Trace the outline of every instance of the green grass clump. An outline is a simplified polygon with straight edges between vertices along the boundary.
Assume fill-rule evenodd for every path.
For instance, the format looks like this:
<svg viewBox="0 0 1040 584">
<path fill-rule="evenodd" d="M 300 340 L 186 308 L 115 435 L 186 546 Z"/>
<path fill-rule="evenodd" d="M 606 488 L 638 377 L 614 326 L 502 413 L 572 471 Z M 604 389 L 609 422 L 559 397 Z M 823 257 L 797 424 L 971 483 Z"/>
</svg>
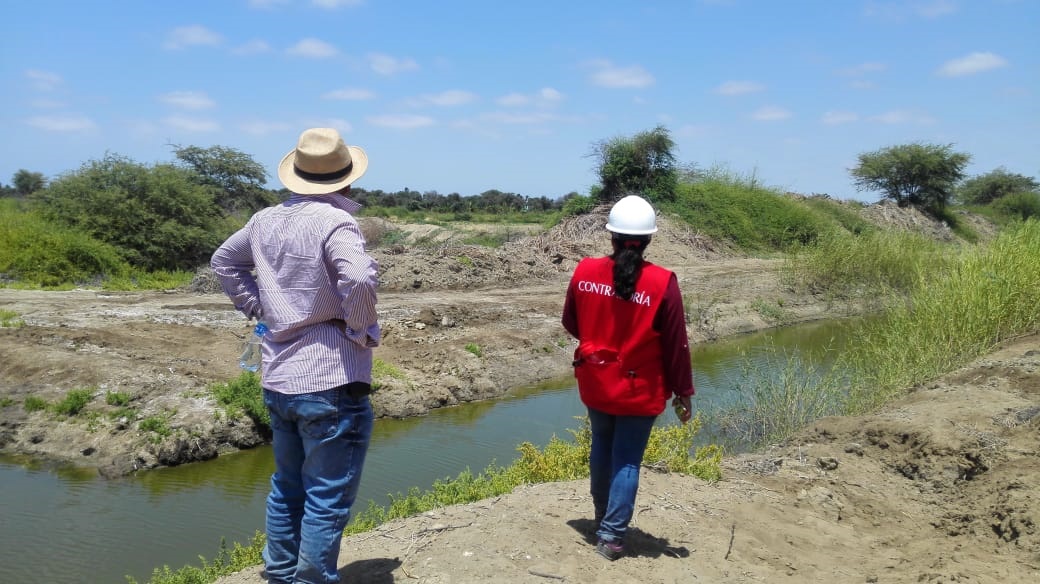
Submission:
<svg viewBox="0 0 1040 584">
<path fill-rule="evenodd" d="M 0 309 L 0 328 L 18 328 L 26 325 L 16 312 L 4 309 Z"/>
<path fill-rule="evenodd" d="M 67 393 L 64 398 L 53 405 L 53 411 L 58 414 L 71 417 L 81 412 L 92 399 L 94 393 L 94 389 L 81 389 L 77 390 L 72 390 Z"/>
<path fill-rule="evenodd" d="M 264 428 L 269 428 L 271 422 L 269 413 L 263 399 L 263 394 L 260 382 L 260 376 L 254 372 L 244 371 L 235 379 L 226 383 L 212 384 L 209 389 L 219 405 L 223 405 L 229 417 L 234 418 L 244 414 Z"/>
<path fill-rule="evenodd" d="M 30 412 L 43 411 L 48 409 L 50 405 L 48 401 L 42 398 L 35 396 L 28 396 L 24 399 L 23 406 L 25 411 Z"/>
<path fill-rule="evenodd" d="M 166 437 L 170 436 L 173 432 L 169 425 L 169 414 L 164 415 L 159 415 L 151 416 L 140 421 L 138 427 L 142 431 L 154 434 L 153 441 L 158 441 Z"/>
<path fill-rule="evenodd" d="M 131 397 L 127 392 L 117 392 L 107 391 L 105 397 L 106 404 L 119 407 L 125 407 L 130 403 Z"/>
<path fill-rule="evenodd" d="M 478 344 L 474 343 L 467 343 L 465 346 L 465 350 L 470 353 L 478 357 L 483 357 L 483 350 Z"/>
</svg>

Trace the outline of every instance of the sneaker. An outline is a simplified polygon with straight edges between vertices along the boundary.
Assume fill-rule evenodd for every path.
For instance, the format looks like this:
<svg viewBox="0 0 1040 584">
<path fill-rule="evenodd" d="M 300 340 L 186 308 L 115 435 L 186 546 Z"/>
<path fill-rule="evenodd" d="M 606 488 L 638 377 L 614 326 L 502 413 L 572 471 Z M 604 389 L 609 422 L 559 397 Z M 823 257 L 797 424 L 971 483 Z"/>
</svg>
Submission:
<svg viewBox="0 0 1040 584">
<path fill-rule="evenodd" d="M 624 555 L 624 548 L 621 542 L 617 541 L 609 541 L 600 539 L 597 544 L 597 553 L 609 560 L 613 562 Z"/>
</svg>

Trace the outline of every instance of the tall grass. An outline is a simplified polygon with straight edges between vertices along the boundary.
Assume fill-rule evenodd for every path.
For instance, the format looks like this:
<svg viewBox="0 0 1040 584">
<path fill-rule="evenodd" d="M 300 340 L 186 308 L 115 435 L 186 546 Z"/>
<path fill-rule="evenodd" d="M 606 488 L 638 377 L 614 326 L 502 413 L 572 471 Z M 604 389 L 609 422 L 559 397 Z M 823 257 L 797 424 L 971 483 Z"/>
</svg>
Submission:
<svg viewBox="0 0 1040 584">
<path fill-rule="evenodd" d="M 913 290 L 906 301 L 891 308 L 882 318 L 865 324 L 854 337 L 854 350 L 847 355 L 847 366 L 859 382 L 850 393 L 849 411 L 863 411 L 882 403 L 905 388 L 929 379 L 990 351 L 1001 341 L 1040 329 L 1040 222 L 1031 220 L 1008 227 L 989 244 L 964 250 L 949 266 L 924 285 Z"/>
<path fill-rule="evenodd" d="M 467 468 L 455 478 L 436 481 L 430 489 L 424 491 L 417 488 L 390 496 L 390 505 L 383 507 L 370 502 L 368 507 L 357 514 L 344 531 L 347 535 L 367 532 L 388 521 L 407 517 L 445 506 L 472 502 L 507 493 L 524 484 L 580 479 L 588 477 L 588 459 L 591 442 L 591 432 L 587 418 L 583 418 L 579 430 L 571 430 L 572 440 L 565 440 L 554 436 L 542 450 L 527 441 L 519 446 L 520 457 L 506 468 L 492 464 L 482 472 L 474 474 Z M 696 418 L 687 425 L 653 429 L 643 463 L 664 471 L 687 473 L 713 482 L 720 478 L 721 451 L 716 447 L 710 446 L 697 449 L 691 456 L 694 440 L 701 427 L 700 419 Z M 215 560 L 209 561 L 200 557 L 201 567 L 189 566 L 176 570 L 166 566 L 154 570 L 148 584 L 208 584 L 221 577 L 261 563 L 261 551 L 265 542 L 263 534 L 258 533 L 248 545 L 236 544 L 230 549 L 223 545 Z M 136 584 L 136 580 L 128 576 L 129 584 Z"/>
<path fill-rule="evenodd" d="M 744 370 L 735 385 L 741 391 L 736 400 L 717 414 L 719 427 L 741 447 L 753 447 L 785 439 L 821 416 L 858 414 L 873 410 L 914 385 L 932 379 L 986 353 L 1006 339 L 1040 330 L 1040 221 L 1029 221 L 1010 226 L 991 242 L 973 247 L 936 247 L 913 236 L 876 234 L 827 240 L 798 261 L 808 274 L 830 278 L 829 290 L 890 290 L 888 310 L 877 318 L 865 319 L 850 328 L 850 341 L 831 366 L 800 355 L 789 355 L 780 350 L 768 347 L 766 361 L 755 364 L 746 358 Z"/>
<path fill-rule="evenodd" d="M 943 271 L 952 262 L 951 248 L 929 238 L 911 232 L 871 230 L 859 236 L 843 231 L 831 231 L 819 238 L 815 245 L 795 248 L 785 259 L 783 272 L 786 283 L 814 292 L 840 298 L 885 297 L 892 293 L 906 294 L 920 286 L 928 275 Z"/>
</svg>

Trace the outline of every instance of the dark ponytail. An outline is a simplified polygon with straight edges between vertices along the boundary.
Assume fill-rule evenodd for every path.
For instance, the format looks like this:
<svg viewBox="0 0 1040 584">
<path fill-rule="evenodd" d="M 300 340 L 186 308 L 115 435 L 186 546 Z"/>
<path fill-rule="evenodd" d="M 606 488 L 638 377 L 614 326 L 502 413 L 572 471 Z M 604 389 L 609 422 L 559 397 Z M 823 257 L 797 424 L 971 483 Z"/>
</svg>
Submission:
<svg viewBox="0 0 1040 584">
<path fill-rule="evenodd" d="M 635 285 L 639 277 L 643 261 L 642 255 L 650 240 L 649 236 L 625 237 L 614 236 L 612 240 L 614 251 L 611 257 L 614 261 L 613 274 L 613 283 L 615 295 L 625 300 L 629 300 L 635 292 Z"/>
</svg>

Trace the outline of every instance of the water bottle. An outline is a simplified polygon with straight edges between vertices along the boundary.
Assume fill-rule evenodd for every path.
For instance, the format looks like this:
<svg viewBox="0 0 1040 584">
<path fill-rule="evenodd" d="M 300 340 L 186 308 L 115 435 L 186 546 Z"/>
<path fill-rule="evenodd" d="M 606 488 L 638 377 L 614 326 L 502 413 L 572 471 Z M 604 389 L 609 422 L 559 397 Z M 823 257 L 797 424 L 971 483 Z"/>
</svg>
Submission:
<svg viewBox="0 0 1040 584">
<path fill-rule="evenodd" d="M 258 322 L 255 326 L 253 332 L 245 341 L 243 345 L 243 350 L 239 362 L 240 367 L 244 370 L 253 372 L 257 371 L 260 367 L 262 359 L 262 343 L 263 337 L 267 331 L 266 323 Z"/>
</svg>

